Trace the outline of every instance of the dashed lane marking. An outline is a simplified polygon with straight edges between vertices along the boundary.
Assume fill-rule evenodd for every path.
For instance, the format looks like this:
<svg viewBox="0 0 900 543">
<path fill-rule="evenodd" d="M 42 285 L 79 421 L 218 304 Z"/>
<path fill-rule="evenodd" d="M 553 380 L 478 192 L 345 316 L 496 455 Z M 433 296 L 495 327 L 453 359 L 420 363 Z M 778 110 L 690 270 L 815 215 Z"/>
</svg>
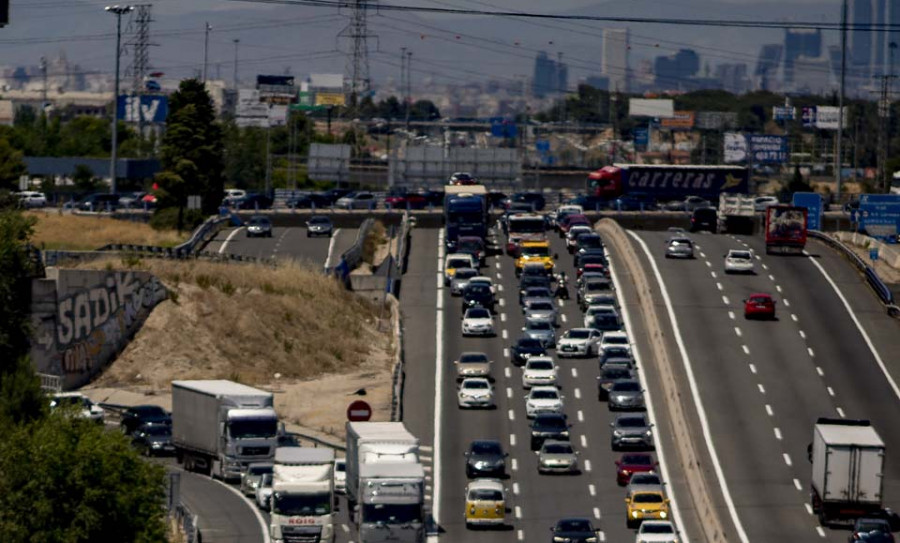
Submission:
<svg viewBox="0 0 900 543">
<path fill-rule="evenodd" d="M 752 364 L 749 364 L 749 368 L 752 373 L 755 374 L 757 373 L 757 369 L 755 365 L 755 364 L 750 363 Z"/>
<path fill-rule="evenodd" d="M 503 331 L 502 329 L 501 335 L 502 339 L 507 340 L 508 338 L 508 333 L 506 329 L 504 329 Z"/>
<path fill-rule="evenodd" d="M 712 266 L 712 265 L 709 261 L 705 261 L 705 263 L 707 266 L 707 267 L 711 268 Z"/>
<path fill-rule="evenodd" d="M 511 399 L 513 397 L 513 393 L 512 388 L 508 387 L 507 386 L 506 391 L 507 398 Z"/>
<path fill-rule="evenodd" d="M 736 334 L 738 337 L 742 337 L 742 332 L 740 328 L 738 327 L 734 327 L 734 330 Z"/>
<path fill-rule="evenodd" d="M 594 484 L 589 484 L 588 486 L 589 492 L 592 497 L 595 496 L 596 496 L 596 488 Z"/>
<path fill-rule="evenodd" d="M 816 369 L 817 374 L 821 377 L 824 377 L 824 373 L 823 369 L 819 366 L 817 366 Z"/>
<path fill-rule="evenodd" d="M 816 529 L 816 530 L 818 534 L 821 538 L 826 538 L 826 534 L 824 530 L 821 526 L 817 526 Z"/>
<path fill-rule="evenodd" d="M 717 282 L 716 285 L 718 290 L 722 291 L 724 290 L 724 286 L 719 282 Z"/>
<path fill-rule="evenodd" d="M 513 492 L 515 495 L 519 495 L 520 491 L 520 488 L 518 482 L 514 482 L 512 487 L 513 491 Z"/>
<path fill-rule="evenodd" d="M 508 417 L 510 421 L 514 421 L 515 419 L 515 415 L 514 410 L 510 409 L 508 411 Z"/>
<path fill-rule="evenodd" d="M 841 418 L 846 418 L 846 416 L 842 408 L 837 406 L 836 411 Z"/>
<path fill-rule="evenodd" d="M 574 394 L 576 399 L 580 399 L 581 397 L 580 389 L 579 388 L 575 388 L 574 390 Z"/>
<path fill-rule="evenodd" d="M 728 313 L 729 317 L 731 320 L 735 320 L 736 318 L 735 314 L 733 311 L 729 311 Z"/>
<path fill-rule="evenodd" d="M 581 436 L 580 434 L 580 441 L 582 448 L 587 448 L 587 443 L 586 436 L 582 434 Z"/>
<path fill-rule="evenodd" d="M 521 519 L 522 518 L 522 514 L 521 507 L 519 506 L 515 506 L 515 516 L 517 519 Z"/>
<path fill-rule="evenodd" d="M 793 481 L 795 487 L 798 491 L 802 491 L 802 486 L 800 481 L 796 478 L 794 478 Z M 805 504 L 808 505 L 810 504 Z"/>
<path fill-rule="evenodd" d="M 571 370 L 572 377 L 576 378 L 578 377 L 578 373 L 576 368 L 574 366 Z"/>
<path fill-rule="evenodd" d="M 815 354 L 812 348 L 808 346 L 807 351 L 810 357 L 814 357 L 815 355 Z"/>
<path fill-rule="evenodd" d="M 805 508 L 807 512 L 811 517 L 812 515 L 813 517 L 814 513 L 810 503 L 804 503 Z"/>
<path fill-rule="evenodd" d="M 523 530 L 519 529 L 521 530 L 517 530 L 517 540 L 520 541 L 524 541 L 524 534 Z"/>
<path fill-rule="evenodd" d="M 779 428 L 775 426 L 774 430 L 774 434 L 777 440 L 782 440 L 783 438 L 782 434 Z"/>
<path fill-rule="evenodd" d="M 799 334 L 801 338 L 805 340 L 806 339 L 806 335 L 805 331 L 801 330 L 799 330 Z"/>
<path fill-rule="evenodd" d="M 742 345 L 742 350 L 743 350 L 745 354 L 749 355 L 750 353 L 749 347 L 746 345 Z"/>
<path fill-rule="evenodd" d="M 509 349 L 507 348 L 503 348 L 503 354 L 504 358 L 508 358 L 509 356 Z M 510 379 L 510 368 L 506 367 L 504 372 L 506 377 Z"/>
<path fill-rule="evenodd" d="M 835 396 L 835 392 L 832 387 L 828 386 L 827 389 L 828 394 L 833 397 Z"/>
<path fill-rule="evenodd" d="M 568 321 L 567 316 L 564 314 L 563 313 L 560 317 L 562 322 L 565 323 Z"/>
<path fill-rule="evenodd" d="M 788 299 L 784 299 L 782 300 L 785 306 L 788 307 L 790 306 L 790 303 Z"/>
<path fill-rule="evenodd" d="M 584 468 L 586 472 L 591 472 L 592 470 L 592 468 L 591 461 L 587 459 L 584 462 Z"/>
<path fill-rule="evenodd" d="M 517 458 L 516 460 L 515 458 L 511 460 L 511 467 L 512 471 L 518 471 L 518 465 Z"/>
<path fill-rule="evenodd" d="M 730 305 L 730 301 L 728 297 L 723 295 L 722 298 L 724 304 L 726 305 Z"/>
<path fill-rule="evenodd" d="M 509 440 L 510 442 L 510 446 L 515 446 L 516 444 L 516 438 L 515 434 L 510 434 Z"/>
<path fill-rule="evenodd" d="M 583 422 L 584 420 L 583 412 L 582 410 L 578 410 L 577 413 L 577 417 L 579 422 Z"/>
<path fill-rule="evenodd" d="M 770 417 L 774 416 L 773 410 L 771 406 L 772 405 L 766 404 L 765 407 L 765 409 L 767 413 Z"/>
<path fill-rule="evenodd" d="M 787 466 L 792 466 L 792 461 L 790 455 L 786 453 L 783 453 L 783 459 Z"/>
<path fill-rule="evenodd" d="M 593 510 L 594 518 L 597 520 L 601 520 L 601 518 L 600 509 L 595 507 Z"/>
<path fill-rule="evenodd" d="M 504 374 L 506 378 L 511 378 L 511 372 L 510 368 L 506 367 L 508 368 L 504 368 Z M 504 357 L 508 357 L 509 356 L 508 349 L 504 348 Z"/>
<path fill-rule="evenodd" d="M 502 313 L 500 314 L 501 322 L 506 322 L 507 318 L 506 313 Z"/>
<path fill-rule="evenodd" d="M 761 394 L 765 394 L 765 390 L 764 386 L 760 383 L 759 385 L 758 383 L 758 389 Z"/>
</svg>

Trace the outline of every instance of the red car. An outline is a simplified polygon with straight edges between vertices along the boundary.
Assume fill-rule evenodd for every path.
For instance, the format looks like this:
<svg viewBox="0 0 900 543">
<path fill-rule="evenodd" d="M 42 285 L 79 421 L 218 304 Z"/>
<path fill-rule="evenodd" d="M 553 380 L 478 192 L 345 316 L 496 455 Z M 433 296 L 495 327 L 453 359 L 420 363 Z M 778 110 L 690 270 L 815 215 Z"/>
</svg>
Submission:
<svg viewBox="0 0 900 543">
<path fill-rule="evenodd" d="M 623 486 L 628 484 L 633 473 L 643 473 L 656 471 L 658 464 L 651 455 L 646 453 L 629 453 L 623 455 L 615 463 L 617 467 L 616 476 L 618 485 Z"/>
<path fill-rule="evenodd" d="M 408 193 L 406 194 L 385 196 L 385 205 L 392 209 L 424 209 L 427 203 L 424 195 L 415 193 Z"/>
<path fill-rule="evenodd" d="M 572 214 L 564 217 L 558 224 L 561 236 L 567 234 L 570 228 L 577 225 L 591 226 L 591 222 L 585 215 L 579 214 Z"/>
<path fill-rule="evenodd" d="M 599 263 L 586 263 L 581 267 L 577 268 L 576 272 L 579 279 L 585 272 L 592 273 L 601 273 L 605 275 L 609 276 L 608 271 L 604 265 Z"/>
<path fill-rule="evenodd" d="M 744 314 L 746 319 L 760 318 L 771 319 L 775 319 L 775 309 L 776 301 L 770 295 L 761 293 L 756 293 L 750 295 L 744 302 Z"/>
</svg>

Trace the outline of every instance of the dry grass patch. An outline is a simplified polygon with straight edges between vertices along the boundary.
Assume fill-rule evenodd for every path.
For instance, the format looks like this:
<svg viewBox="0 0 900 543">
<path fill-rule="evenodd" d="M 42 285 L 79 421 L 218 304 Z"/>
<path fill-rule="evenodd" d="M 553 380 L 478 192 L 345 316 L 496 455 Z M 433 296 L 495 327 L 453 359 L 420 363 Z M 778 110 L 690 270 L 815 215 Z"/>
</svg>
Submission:
<svg viewBox="0 0 900 543">
<path fill-rule="evenodd" d="M 380 221 L 375 221 L 372 227 L 363 241 L 362 254 L 362 261 L 374 266 L 376 264 L 375 259 L 378 248 L 388 242 L 387 231 L 384 224 Z"/>
<path fill-rule="evenodd" d="M 48 249 L 75 250 L 93 250 L 111 243 L 160 246 L 169 247 L 177 245 L 187 240 L 190 232 L 179 234 L 175 231 L 158 231 L 151 228 L 148 224 L 118 220 L 106 217 L 81 216 L 48 212 L 28 212 L 27 215 L 37 218 L 33 242 Z"/>
<path fill-rule="evenodd" d="M 174 295 L 156 307 L 132 342 L 112 365 L 99 378 L 94 386 L 141 386 L 156 390 L 167 390 L 172 379 L 223 378 L 256 385 L 300 379 L 308 380 L 322 375 L 357 371 L 365 367 L 379 370 L 390 369 L 390 336 L 377 331 L 377 307 L 347 291 L 335 280 L 293 262 L 281 263 L 276 268 L 246 264 L 231 264 L 194 261 L 144 260 L 136 266 L 158 276 Z M 124 267 L 121 261 L 109 259 L 81 265 L 97 269 L 115 269 Z"/>
</svg>

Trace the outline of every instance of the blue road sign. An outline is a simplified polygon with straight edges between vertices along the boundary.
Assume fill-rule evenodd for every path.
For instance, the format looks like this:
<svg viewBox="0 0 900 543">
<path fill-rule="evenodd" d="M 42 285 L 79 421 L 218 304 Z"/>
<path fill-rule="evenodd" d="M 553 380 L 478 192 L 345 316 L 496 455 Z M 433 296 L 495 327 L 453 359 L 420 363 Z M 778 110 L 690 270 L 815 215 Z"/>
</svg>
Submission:
<svg viewBox="0 0 900 543">
<path fill-rule="evenodd" d="M 543 153 L 546 153 L 550 151 L 550 140 L 537 140 L 535 144 L 536 150 Z"/>
<path fill-rule="evenodd" d="M 861 194 L 859 200 L 861 205 L 864 204 L 900 204 L 900 195 L 896 194 Z"/>
<path fill-rule="evenodd" d="M 500 117 L 494 117 L 490 119 L 491 125 L 491 134 L 494 137 L 509 138 L 517 138 L 517 125 L 514 121 Z"/>
<path fill-rule="evenodd" d="M 861 198 L 859 218 L 859 229 L 872 237 L 892 244 L 897 242 L 898 226 L 900 223 L 900 202 L 896 203 L 863 203 Z"/>
<path fill-rule="evenodd" d="M 799 192 L 793 194 L 792 205 L 800 207 L 806 207 L 808 210 L 807 229 L 811 230 L 822 230 L 823 203 L 823 199 L 818 193 L 810 192 Z"/>
<path fill-rule="evenodd" d="M 648 148 L 649 142 L 649 127 L 636 127 L 634 130 L 634 143 L 635 147 L 645 150 Z"/>
</svg>

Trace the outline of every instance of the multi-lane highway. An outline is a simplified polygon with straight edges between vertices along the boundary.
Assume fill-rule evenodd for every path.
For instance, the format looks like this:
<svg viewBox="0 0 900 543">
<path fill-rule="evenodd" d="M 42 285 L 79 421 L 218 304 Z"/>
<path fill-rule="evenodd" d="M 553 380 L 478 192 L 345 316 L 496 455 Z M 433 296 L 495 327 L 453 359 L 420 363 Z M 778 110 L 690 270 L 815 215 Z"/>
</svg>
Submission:
<svg viewBox="0 0 900 543">
<path fill-rule="evenodd" d="M 735 505 L 733 519 L 747 541 L 762 541 L 784 538 L 793 541 L 842 540 L 847 533 L 821 528 L 809 506 L 810 465 L 807 459 L 807 446 L 812 440 L 812 426 L 818 417 L 870 418 L 886 443 L 889 453 L 900 450 L 900 396 L 891 382 L 900 376 L 900 364 L 889 354 L 896 351 L 897 323 L 889 319 L 850 265 L 822 244 L 812 243 L 807 257 L 767 256 L 761 238 L 720 235 L 694 235 L 698 248 L 696 260 L 680 261 L 663 259 L 665 233 L 638 232 L 634 237 L 648 274 L 658 269 L 696 381 L 697 390 L 711 429 L 713 445 L 724 474 L 725 499 Z M 770 293 L 778 300 L 777 321 L 746 321 L 742 301 L 755 292 Z M 755 250 L 756 275 L 724 275 L 723 254 L 736 247 Z M 894 505 L 900 497 L 900 470 L 888 460 L 885 481 L 885 502 Z"/>
<path fill-rule="evenodd" d="M 221 230 L 208 244 L 204 250 L 215 253 L 232 254 L 263 259 L 276 258 L 289 258 L 307 263 L 316 268 L 324 268 L 336 265 L 341 256 L 356 240 L 358 228 L 336 228 L 332 237 L 307 237 L 306 228 L 296 227 L 273 227 L 272 238 L 247 237 L 246 227 L 231 227 Z"/>
</svg>

